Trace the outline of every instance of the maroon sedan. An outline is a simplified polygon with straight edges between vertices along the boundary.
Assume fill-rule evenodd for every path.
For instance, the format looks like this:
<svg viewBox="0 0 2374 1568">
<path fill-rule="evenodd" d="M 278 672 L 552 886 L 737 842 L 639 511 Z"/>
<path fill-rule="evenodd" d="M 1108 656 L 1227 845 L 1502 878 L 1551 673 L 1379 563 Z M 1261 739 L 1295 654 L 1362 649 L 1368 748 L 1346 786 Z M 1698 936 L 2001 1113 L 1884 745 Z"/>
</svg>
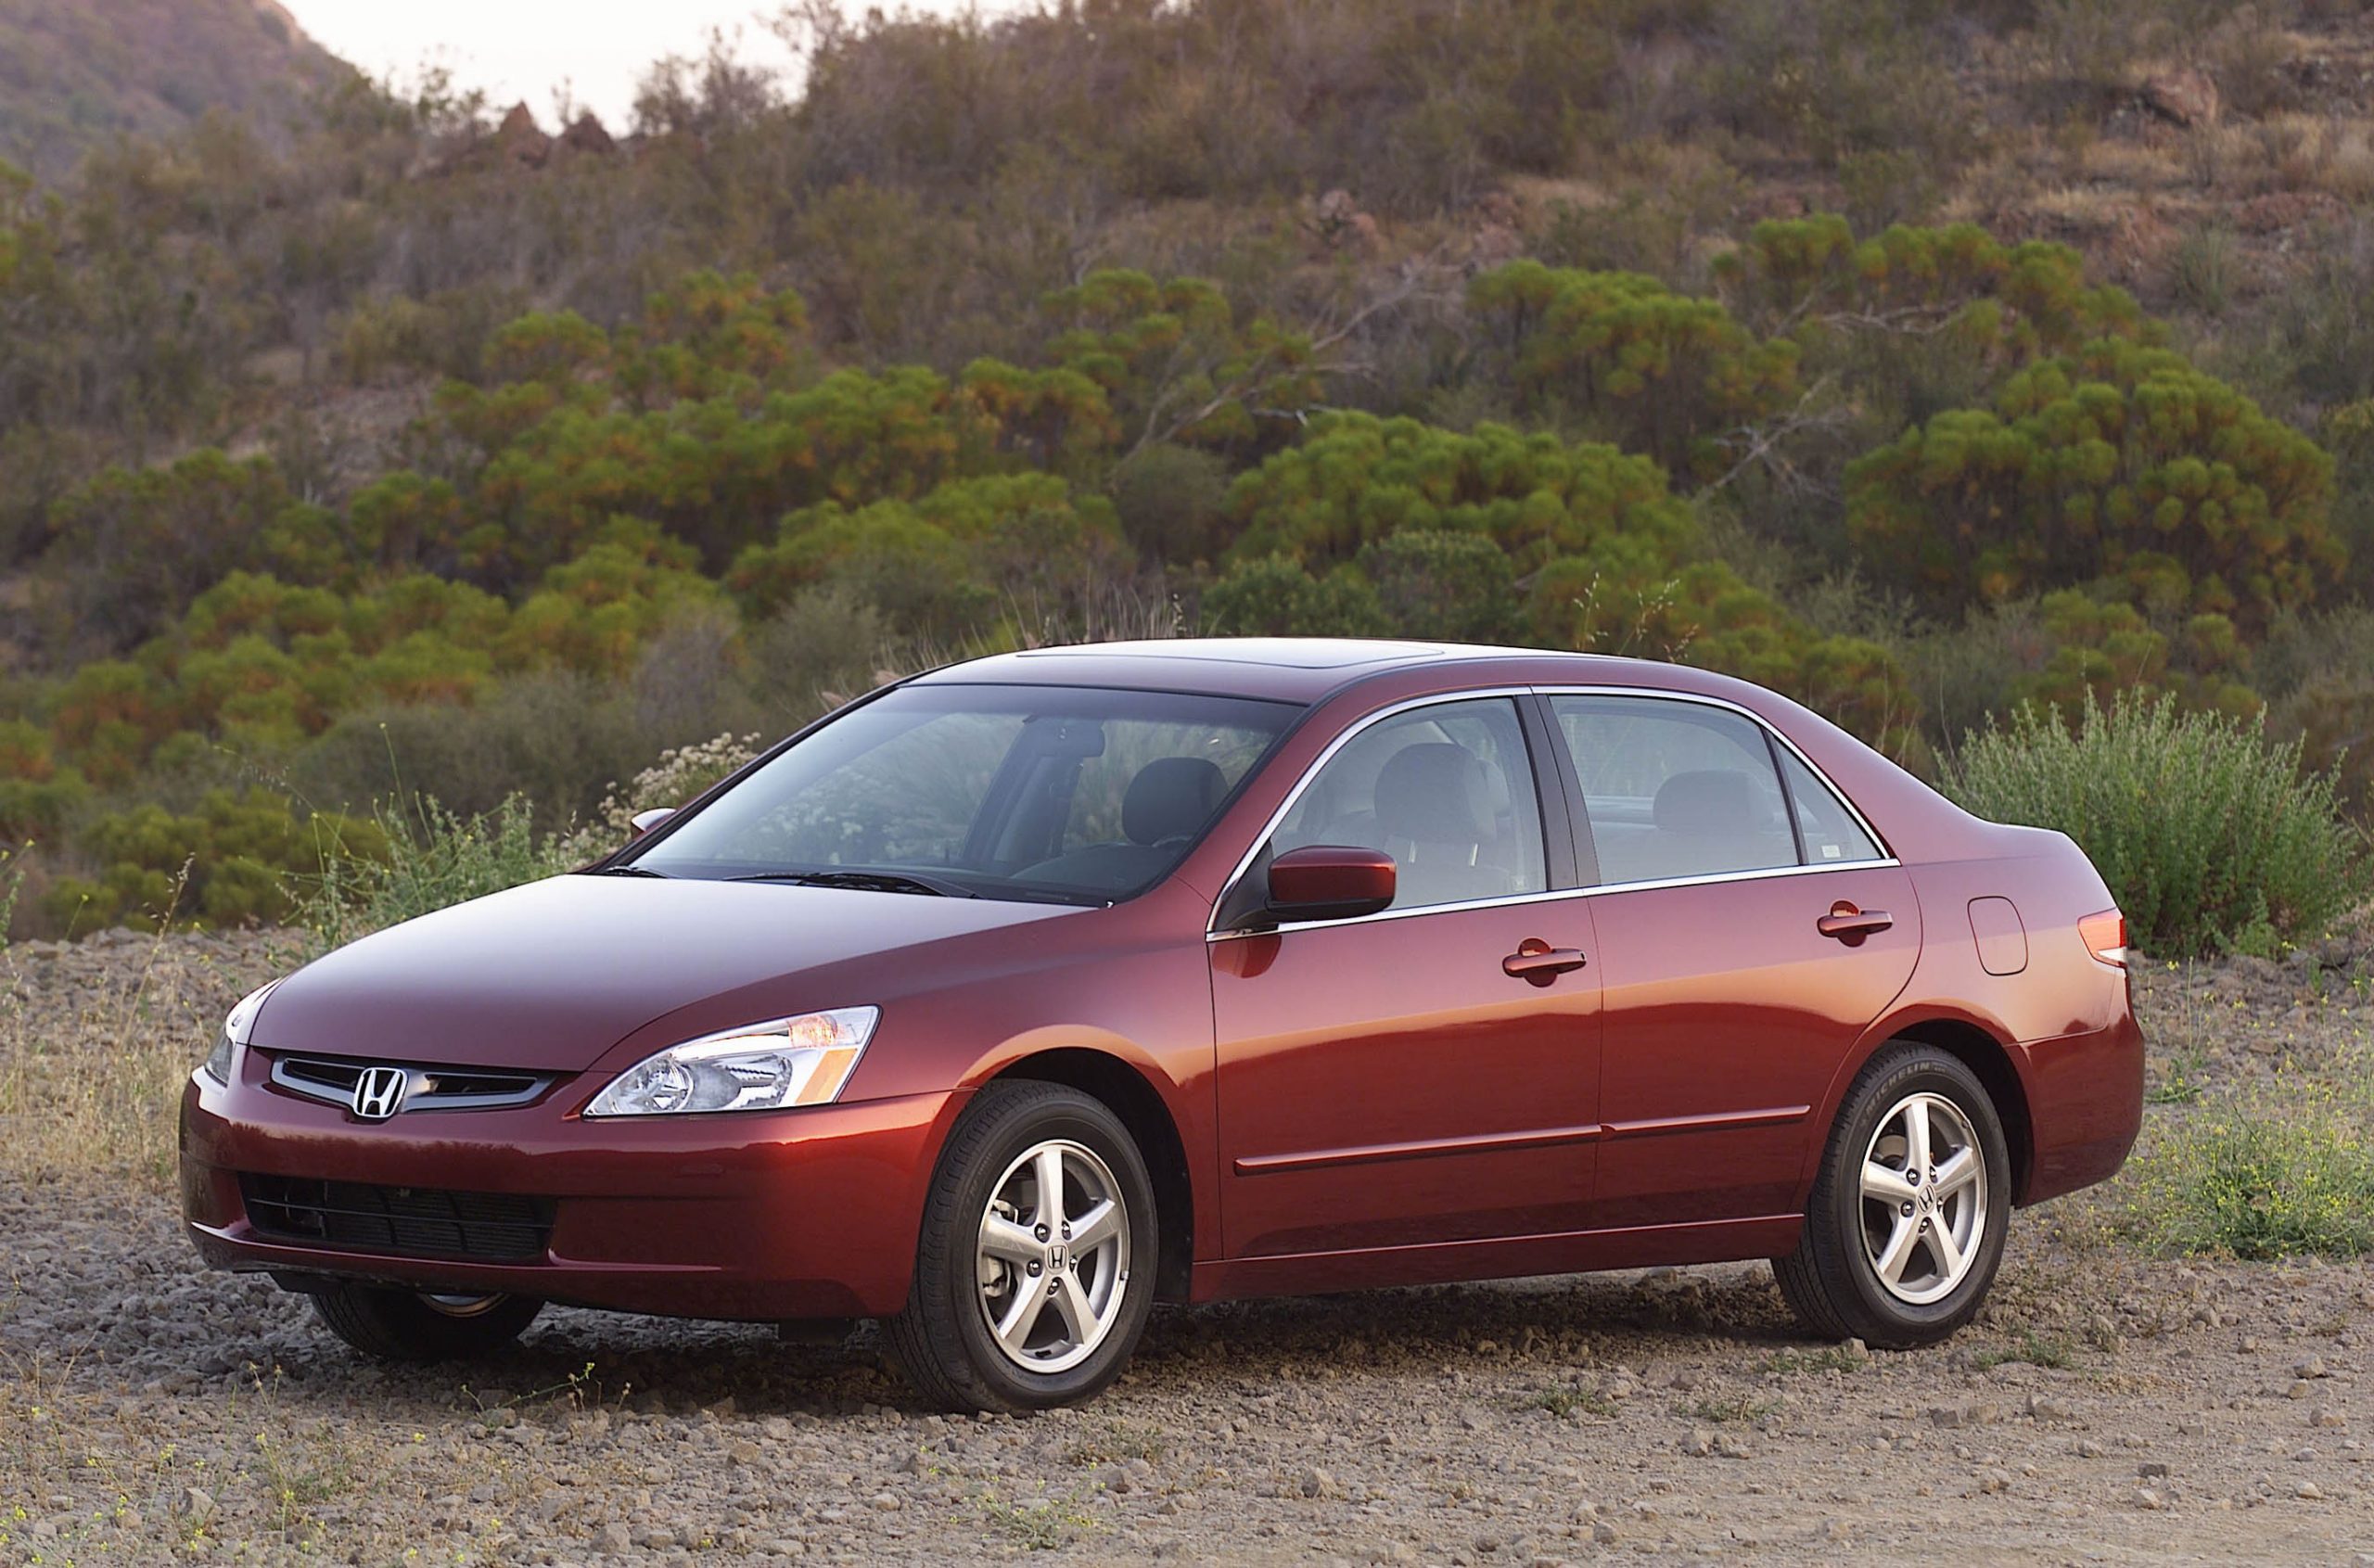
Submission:
<svg viewBox="0 0 2374 1568">
<path fill-rule="evenodd" d="M 1371 643 L 1216 641 L 1027 651 L 951 667 L 882 690 L 803 731 L 598 865 L 380 931 L 246 999 L 185 1095 L 182 1176 L 190 1234 L 211 1264 L 274 1274 L 357 1348 L 399 1358 L 491 1352 L 555 1301 L 631 1311 L 770 1321 L 881 1318 L 888 1349 L 927 1399 L 953 1408 L 1030 1409 L 1081 1398 L 1117 1374 L 1155 1302 L 1766 1257 L 1811 1332 L 1905 1347 L 1946 1336 L 1976 1312 L 2000 1260 L 2010 1212 L 2110 1176 L 2140 1121 L 2143 1044 L 2129 1006 L 2122 918 L 2094 868 L 2064 835 L 1977 821 L 1814 713 L 1756 686 L 1684 668 L 1587 656 Z"/>
</svg>

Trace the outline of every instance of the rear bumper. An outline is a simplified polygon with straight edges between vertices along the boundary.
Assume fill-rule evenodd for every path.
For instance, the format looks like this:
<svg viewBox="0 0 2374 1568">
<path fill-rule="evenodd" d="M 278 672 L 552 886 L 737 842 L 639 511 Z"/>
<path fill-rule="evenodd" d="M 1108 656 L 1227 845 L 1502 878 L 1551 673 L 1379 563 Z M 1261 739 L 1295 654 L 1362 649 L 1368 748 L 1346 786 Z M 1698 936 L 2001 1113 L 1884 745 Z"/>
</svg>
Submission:
<svg viewBox="0 0 2374 1568">
<path fill-rule="evenodd" d="M 2102 1181 L 2118 1172 L 2131 1150 L 2141 1125 L 2144 1086 L 2144 1038 L 2130 1007 L 2122 1007 L 2115 1020 L 2105 1027 L 2023 1044 L 2032 1128 L 2032 1165 L 2020 1203 L 2032 1205 Z"/>
<path fill-rule="evenodd" d="M 360 1280 L 470 1294 L 499 1291 L 635 1313 L 759 1320 L 886 1315 L 905 1304 L 926 1181 L 938 1146 L 963 1097 L 940 1092 L 778 1114 L 589 1121 L 543 1104 L 507 1111 L 414 1113 L 372 1125 L 249 1080 L 226 1089 L 195 1077 L 185 1092 L 181 1128 L 181 1187 L 187 1230 L 201 1257 L 217 1268 Z M 357 1251 L 262 1234 L 246 1209 L 240 1173 L 394 1187 L 540 1197 L 552 1205 L 551 1240 L 541 1259 L 495 1262 Z"/>
</svg>

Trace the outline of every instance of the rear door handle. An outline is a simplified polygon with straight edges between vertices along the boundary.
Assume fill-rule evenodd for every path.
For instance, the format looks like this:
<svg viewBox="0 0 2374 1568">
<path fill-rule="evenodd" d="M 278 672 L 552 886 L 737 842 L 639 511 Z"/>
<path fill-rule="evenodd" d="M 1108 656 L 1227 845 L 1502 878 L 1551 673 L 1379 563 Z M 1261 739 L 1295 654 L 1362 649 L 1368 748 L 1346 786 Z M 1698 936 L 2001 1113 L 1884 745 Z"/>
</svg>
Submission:
<svg viewBox="0 0 2374 1568">
<path fill-rule="evenodd" d="M 1892 917 L 1884 911 L 1863 911 L 1850 901 L 1838 900 L 1829 912 L 1818 919 L 1817 927 L 1820 934 L 1852 946 L 1858 945 L 1869 935 L 1890 928 L 1893 924 Z"/>
<path fill-rule="evenodd" d="M 1505 974 L 1512 977 L 1524 979 L 1538 987 L 1548 987 L 1562 974 L 1583 968 L 1587 963 L 1587 957 L 1580 950 L 1554 948 L 1539 938 L 1527 938 L 1520 944 L 1519 951 L 1504 958 L 1502 965 Z"/>
</svg>

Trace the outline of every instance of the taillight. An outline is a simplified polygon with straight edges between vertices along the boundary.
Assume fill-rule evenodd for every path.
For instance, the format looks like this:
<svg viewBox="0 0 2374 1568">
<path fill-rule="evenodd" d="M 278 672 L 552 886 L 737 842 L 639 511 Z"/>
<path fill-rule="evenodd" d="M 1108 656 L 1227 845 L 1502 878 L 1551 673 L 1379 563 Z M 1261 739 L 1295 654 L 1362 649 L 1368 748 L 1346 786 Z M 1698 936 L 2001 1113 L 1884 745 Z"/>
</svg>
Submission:
<svg viewBox="0 0 2374 1568">
<path fill-rule="evenodd" d="M 2098 962 L 2123 969 L 2126 963 L 2126 927 L 2123 913 L 2115 909 L 2083 917 L 2077 924 L 2077 930 L 2085 945 Z"/>
</svg>

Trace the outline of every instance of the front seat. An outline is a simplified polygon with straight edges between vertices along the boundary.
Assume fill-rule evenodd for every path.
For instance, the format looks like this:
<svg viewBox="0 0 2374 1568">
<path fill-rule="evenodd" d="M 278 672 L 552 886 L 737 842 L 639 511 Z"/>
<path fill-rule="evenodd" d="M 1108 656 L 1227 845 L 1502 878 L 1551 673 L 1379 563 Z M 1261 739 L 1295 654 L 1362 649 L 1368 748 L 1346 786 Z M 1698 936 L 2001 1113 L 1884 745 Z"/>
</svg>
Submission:
<svg viewBox="0 0 2374 1568">
<path fill-rule="evenodd" d="M 1379 773 L 1374 790 L 1377 819 L 1398 867 L 1396 908 L 1453 902 L 1509 895 L 1516 890 L 1516 875 L 1488 860 L 1486 851 L 1499 839 L 1490 765 L 1462 746 L 1448 742 L 1410 746 L 1393 755 Z"/>
<path fill-rule="evenodd" d="M 1202 829 L 1229 790 L 1225 776 L 1217 765 L 1204 758 L 1172 757 L 1150 761 L 1134 775 L 1122 798 L 1121 825 L 1128 843 L 1088 845 L 1016 873 L 1019 881 L 1121 891 L 1139 886 L 1160 873 L 1175 857 L 1176 849 Z"/>
<path fill-rule="evenodd" d="M 1222 770 L 1206 758 L 1170 757 L 1150 761 L 1135 774 L 1124 796 L 1122 814 L 1123 832 L 1132 843 L 1150 847 L 1192 836 L 1201 829 L 1228 791 Z"/>
</svg>

